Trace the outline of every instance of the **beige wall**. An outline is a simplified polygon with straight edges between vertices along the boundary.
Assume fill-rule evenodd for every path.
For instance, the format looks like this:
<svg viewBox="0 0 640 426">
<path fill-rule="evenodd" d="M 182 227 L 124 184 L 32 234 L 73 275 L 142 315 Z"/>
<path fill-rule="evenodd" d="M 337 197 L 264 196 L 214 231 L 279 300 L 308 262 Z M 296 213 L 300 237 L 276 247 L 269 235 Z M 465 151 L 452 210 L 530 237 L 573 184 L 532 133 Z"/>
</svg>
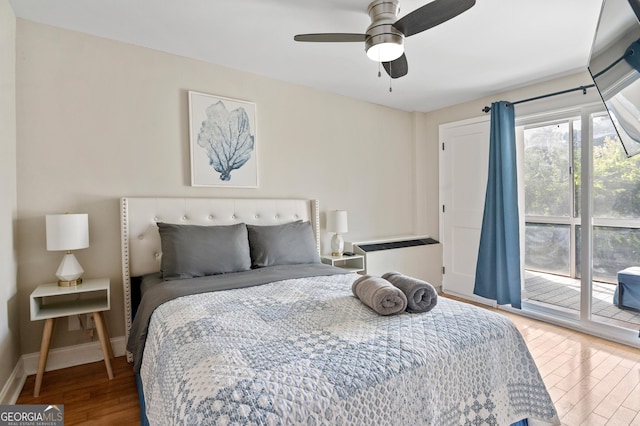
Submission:
<svg viewBox="0 0 640 426">
<path fill-rule="evenodd" d="M 0 344 L 0 390 L 7 381 L 20 356 L 19 337 L 18 292 L 16 276 L 17 262 L 17 252 L 15 240 L 15 223 L 17 216 L 16 181 L 16 88 L 15 79 L 16 57 L 15 49 L 16 39 L 16 19 L 8 0 L 0 0 L 0 201 Z"/>
<path fill-rule="evenodd" d="M 52 281 L 62 253 L 45 251 L 44 216 L 49 213 L 88 212 L 90 224 L 90 248 L 75 253 L 87 276 L 109 276 L 112 284 L 112 309 L 107 318 L 113 338 L 124 334 L 120 266 L 119 203 L 120 196 L 287 197 L 318 198 L 323 210 L 341 208 L 349 211 L 349 230 L 344 239 L 365 239 L 412 233 L 417 222 L 414 203 L 415 141 L 416 129 L 422 130 L 424 117 L 310 89 L 164 53 L 18 19 L 17 32 L 18 225 L 19 256 L 18 261 L 22 353 L 37 352 L 43 324 L 29 322 L 28 295 L 38 284 Z M 187 90 L 192 90 L 256 102 L 260 189 L 190 188 Z M 58 322 L 51 347 L 59 347 L 88 341 L 80 332 L 68 332 L 66 321 Z"/>
</svg>

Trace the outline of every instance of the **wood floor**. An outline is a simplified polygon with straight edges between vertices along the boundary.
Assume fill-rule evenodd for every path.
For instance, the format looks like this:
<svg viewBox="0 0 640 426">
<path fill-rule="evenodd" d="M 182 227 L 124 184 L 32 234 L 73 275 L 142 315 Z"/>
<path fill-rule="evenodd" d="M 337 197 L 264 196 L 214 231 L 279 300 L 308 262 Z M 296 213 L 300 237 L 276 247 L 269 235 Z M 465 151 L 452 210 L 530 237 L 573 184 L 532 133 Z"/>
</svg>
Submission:
<svg viewBox="0 0 640 426">
<path fill-rule="evenodd" d="M 549 324 L 529 319 L 513 314 L 509 314 L 525 339 L 538 367 L 555 405 L 563 425 L 571 426 L 594 425 L 629 425 L 640 426 L 640 350 Z"/>
<path fill-rule="evenodd" d="M 510 317 L 521 331 L 537 364 L 556 406 L 563 425 L 570 426 L 609 425 L 640 426 L 640 350 L 502 311 L 496 311 Z M 97 424 L 121 426 L 139 424 L 139 408 L 135 379 L 131 367 L 122 356 L 112 362 L 115 376 L 113 381 L 108 380 L 103 361 L 45 373 L 40 397 L 32 398 L 35 376 L 28 377 L 17 404 L 64 404 L 65 416 L 65 425 Z"/>
<path fill-rule="evenodd" d="M 126 362 L 126 357 L 122 356 L 112 360 L 114 379 L 109 381 L 103 361 L 53 371 L 45 372 L 39 397 L 34 398 L 33 393 L 35 382 L 35 375 L 29 376 L 18 399 L 17 404 L 64 404 L 65 425 L 116 425 L 120 426 L 140 424 L 140 414 L 137 390 L 135 379 L 131 365 Z"/>
</svg>

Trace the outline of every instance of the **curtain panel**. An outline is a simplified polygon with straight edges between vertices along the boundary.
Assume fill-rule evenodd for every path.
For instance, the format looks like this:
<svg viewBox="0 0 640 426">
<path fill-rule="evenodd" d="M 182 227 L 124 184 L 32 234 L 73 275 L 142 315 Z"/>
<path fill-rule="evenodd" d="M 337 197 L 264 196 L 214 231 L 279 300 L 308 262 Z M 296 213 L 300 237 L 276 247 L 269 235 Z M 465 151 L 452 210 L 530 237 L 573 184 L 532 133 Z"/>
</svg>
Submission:
<svg viewBox="0 0 640 426">
<path fill-rule="evenodd" d="M 515 308 L 521 309 L 521 274 L 519 228 L 516 156 L 515 119 L 514 106 L 507 102 L 501 101 L 492 103 L 491 115 L 489 169 L 483 218 L 474 287 L 474 294 L 493 300 L 502 305 L 510 305 Z"/>
</svg>

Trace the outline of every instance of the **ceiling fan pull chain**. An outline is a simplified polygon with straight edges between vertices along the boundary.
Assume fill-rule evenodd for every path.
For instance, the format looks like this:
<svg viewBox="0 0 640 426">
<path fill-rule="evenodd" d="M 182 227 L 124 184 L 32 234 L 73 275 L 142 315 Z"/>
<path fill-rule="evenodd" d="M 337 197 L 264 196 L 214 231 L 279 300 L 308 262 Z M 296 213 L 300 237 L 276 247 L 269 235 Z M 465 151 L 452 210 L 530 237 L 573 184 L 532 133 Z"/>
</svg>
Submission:
<svg viewBox="0 0 640 426">
<path fill-rule="evenodd" d="M 378 76 L 380 79 L 381 75 L 381 62 L 378 62 Z"/>
<path fill-rule="evenodd" d="M 390 61 L 389 66 L 389 91 L 391 94 L 392 90 L 392 81 L 391 72 L 392 64 Z"/>
</svg>

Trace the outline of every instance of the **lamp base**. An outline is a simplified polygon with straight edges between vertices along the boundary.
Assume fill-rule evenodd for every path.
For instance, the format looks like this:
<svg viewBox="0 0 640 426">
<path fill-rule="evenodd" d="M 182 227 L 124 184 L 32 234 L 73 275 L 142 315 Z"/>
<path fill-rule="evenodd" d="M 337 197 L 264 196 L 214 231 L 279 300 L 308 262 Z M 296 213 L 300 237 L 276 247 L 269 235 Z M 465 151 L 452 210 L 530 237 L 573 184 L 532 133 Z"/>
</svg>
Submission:
<svg viewBox="0 0 640 426">
<path fill-rule="evenodd" d="M 69 287 L 78 285 L 82 283 L 82 278 L 78 278 L 78 279 L 67 281 L 58 280 L 58 286 L 65 287 Z"/>
<path fill-rule="evenodd" d="M 331 255 L 335 257 L 341 257 L 344 251 L 344 241 L 341 235 L 337 233 L 332 237 L 331 242 L 331 247 L 332 251 Z"/>
<path fill-rule="evenodd" d="M 73 254 L 69 251 L 63 258 L 56 273 L 58 280 L 58 286 L 68 287 L 77 285 L 82 283 L 82 276 L 84 271 Z"/>
</svg>

